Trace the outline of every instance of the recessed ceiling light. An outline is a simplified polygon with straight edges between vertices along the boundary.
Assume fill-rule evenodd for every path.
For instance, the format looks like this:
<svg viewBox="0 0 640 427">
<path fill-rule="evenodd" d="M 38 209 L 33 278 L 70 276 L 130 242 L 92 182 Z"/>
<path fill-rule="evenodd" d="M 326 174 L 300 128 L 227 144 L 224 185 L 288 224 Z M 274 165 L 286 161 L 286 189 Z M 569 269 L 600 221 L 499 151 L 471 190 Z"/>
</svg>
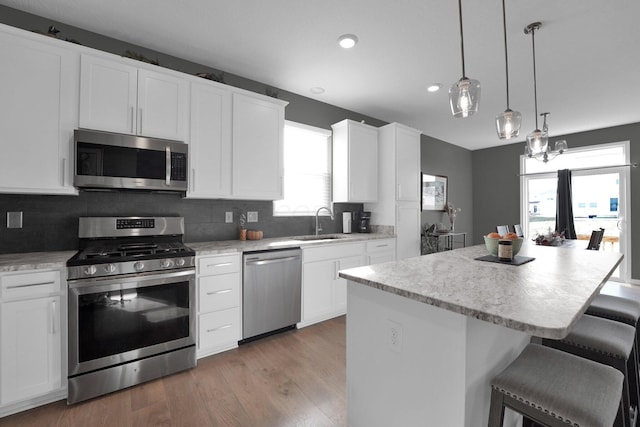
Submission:
<svg viewBox="0 0 640 427">
<path fill-rule="evenodd" d="M 429 86 L 428 86 L 427 90 L 430 92 L 436 92 L 440 89 L 442 85 L 440 83 L 436 83 Z"/>
<path fill-rule="evenodd" d="M 345 49 L 349 49 L 354 47 L 358 42 L 358 37 L 352 34 L 344 34 L 338 38 L 338 42 L 341 47 Z"/>
<path fill-rule="evenodd" d="M 311 93 L 314 94 L 318 95 L 324 93 L 325 91 L 325 89 L 321 87 L 312 87 L 310 90 Z"/>
</svg>

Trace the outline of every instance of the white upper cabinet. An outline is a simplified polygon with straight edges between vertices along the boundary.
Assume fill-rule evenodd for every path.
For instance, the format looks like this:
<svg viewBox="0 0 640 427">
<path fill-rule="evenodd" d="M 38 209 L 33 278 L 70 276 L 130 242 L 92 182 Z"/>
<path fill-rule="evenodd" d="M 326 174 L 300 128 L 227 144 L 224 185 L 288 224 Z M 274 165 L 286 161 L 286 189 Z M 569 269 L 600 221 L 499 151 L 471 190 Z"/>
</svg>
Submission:
<svg viewBox="0 0 640 427">
<path fill-rule="evenodd" d="M 233 157 L 232 168 L 232 197 L 259 200 L 280 200 L 283 195 L 283 157 L 284 109 L 286 102 L 247 93 L 233 93 L 232 122 Z"/>
<path fill-rule="evenodd" d="M 132 61 L 118 58 L 101 57 L 82 54 L 80 88 L 80 106 L 79 125 L 83 128 L 131 134 L 183 141 L 187 140 L 189 85 L 188 80 L 175 73 L 152 70 L 135 66 Z"/>
<path fill-rule="evenodd" d="M 0 55 L 2 62 L 0 69 L 0 139 L 3 150 L 0 160 L 0 193 L 77 194 L 72 182 L 72 148 L 73 130 L 77 127 L 79 54 L 75 51 L 64 47 L 64 42 L 2 26 L 0 30 Z"/>
<path fill-rule="evenodd" d="M 83 128 L 132 134 L 136 134 L 135 113 L 137 106 L 137 68 L 111 60 L 87 55 L 82 55 L 81 61 L 80 102 L 79 125 Z"/>
<path fill-rule="evenodd" d="M 420 134 L 418 131 L 396 124 L 394 127 L 395 133 L 396 176 L 397 177 L 396 194 L 397 201 L 420 201 Z"/>
<path fill-rule="evenodd" d="M 378 160 L 378 137 L 377 128 L 349 120 L 345 120 L 332 126 L 333 132 L 333 202 L 375 202 L 378 198 L 378 180 L 377 176 Z"/>
<path fill-rule="evenodd" d="M 186 197 L 197 198 L 217 198 L 231 196 L 231 154 L 232 150 L 231 131 L 231 91 L 223 85 L 204 81 L 191 83 L 190 135 L 189 150 L 191 172 L 189 190 Z"/>
</svg>

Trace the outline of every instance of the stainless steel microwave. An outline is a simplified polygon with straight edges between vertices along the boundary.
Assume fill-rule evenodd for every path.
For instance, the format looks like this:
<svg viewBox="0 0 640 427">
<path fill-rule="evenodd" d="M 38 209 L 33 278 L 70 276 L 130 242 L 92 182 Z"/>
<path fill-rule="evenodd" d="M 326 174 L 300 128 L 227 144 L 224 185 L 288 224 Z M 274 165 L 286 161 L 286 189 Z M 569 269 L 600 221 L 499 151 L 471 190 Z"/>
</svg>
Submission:
<svg viewBox="0 0 640 427">
<path fill-rule="evenodd" d="M 188 145 L 182 142 L 129 135 L 87 130 L 75 130 L 74 135 L 75 164 L 74 179 L 74 186 L 81 188 L 108 189 L 131 189 L 154 190 L 186 192 L 188 187 Z"/>
</svg>

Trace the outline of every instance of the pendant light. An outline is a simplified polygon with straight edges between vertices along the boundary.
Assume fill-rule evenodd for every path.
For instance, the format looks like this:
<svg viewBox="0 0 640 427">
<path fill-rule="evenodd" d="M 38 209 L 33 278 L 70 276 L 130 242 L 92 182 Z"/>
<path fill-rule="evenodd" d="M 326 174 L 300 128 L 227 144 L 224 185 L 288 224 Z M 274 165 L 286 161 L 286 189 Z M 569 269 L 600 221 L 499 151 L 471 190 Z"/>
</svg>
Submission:
<svg viewBox="0 0 640 427">
<path fill-rule="evenodd" d="M 537 89 L 536 72 L 535 39 L 535 31 L 540 29 L 542 25 L 540 22 L 535 22 L 526 26 L 524 30 L 524 34 L 531 34 L 532 38 L 533 64 L 534 90 L 535 115 L 536 129 L 527 135 L 527 140 L 525 148 L 525 153 L 528 157 L 537 159 L 546 163 L 554 158 L 558 155 L 563 154 L 568 148 L 567 142 L 563 140 L 556 141 L 554 149 L 551 151 L 548 140 L 548 132 L 547 117 L 550 113 L 547 112 L 540 114 L 544 119 L 542 131 L 538 127 Z"/>
<path fill-rule="evenodd" d="M 464 49 L 463 29 L 462 20 L 461 0 L 458 0 L 460 29 L 462 66 L 462 78 L 451 86 L 449 93 L 450 105 L 452 113 L 455 117 L 465 118 L 477 112 L 480 99 L 480 83 L 476 80 L 467 78 L 465 74 Z"/>
<path fill-rule="evenodd" d="M 508 60 L 507 37 L 506 21 L 505 0 L 502 0 L 503 21 L 504 37 L 505 59 L 506 83 L 506 110 L 502 113 L 496 116 L 496 130 L 500 139 L 509 139 L 518 137 L 521 125 L 522 116 L 520 112 L 511 110 L 509 106 L 509 79 Z"/>
</svg>

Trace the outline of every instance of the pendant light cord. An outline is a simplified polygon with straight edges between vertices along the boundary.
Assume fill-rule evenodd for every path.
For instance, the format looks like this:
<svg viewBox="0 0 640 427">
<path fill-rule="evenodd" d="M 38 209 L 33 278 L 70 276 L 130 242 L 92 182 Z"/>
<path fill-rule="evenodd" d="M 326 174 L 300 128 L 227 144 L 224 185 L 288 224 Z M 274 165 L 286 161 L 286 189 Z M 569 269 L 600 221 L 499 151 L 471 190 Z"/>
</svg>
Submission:
<svg viewBox="0 0 640 427">
<path fill-rule="evenodd" d="M 506 17 L 505 4 L 505 0 L 502 0 L 503 21 L 504 35 L 505 56 L 506 84 L 506 100 L 507 110 L 510 110 L 509 103 L 509 78 L 508 57 L 507 38 Z"/>
<path fill-rule="evenodd" d="M 461 46 L 462 68 L 462 78 L 464 79 L 466 78 L 465 69 L 464 50 L 463 31 L 462 12 L 461 7 L 462 9 L 461 2 L 463 0 L 458 0 L 459 6 L 459 12 L 460 32 Z"/>
<path fill-rule="evenodd" d="M 537 89 L 536 66 L 535 43 L 535 26 L 532 26 L 530 32 L 531 30 L 532 38 L 533 63 L 534 90 L 535 117 L 536 129 L 538 129 L 538 117 L 537 94 Z"/>
</svg>

